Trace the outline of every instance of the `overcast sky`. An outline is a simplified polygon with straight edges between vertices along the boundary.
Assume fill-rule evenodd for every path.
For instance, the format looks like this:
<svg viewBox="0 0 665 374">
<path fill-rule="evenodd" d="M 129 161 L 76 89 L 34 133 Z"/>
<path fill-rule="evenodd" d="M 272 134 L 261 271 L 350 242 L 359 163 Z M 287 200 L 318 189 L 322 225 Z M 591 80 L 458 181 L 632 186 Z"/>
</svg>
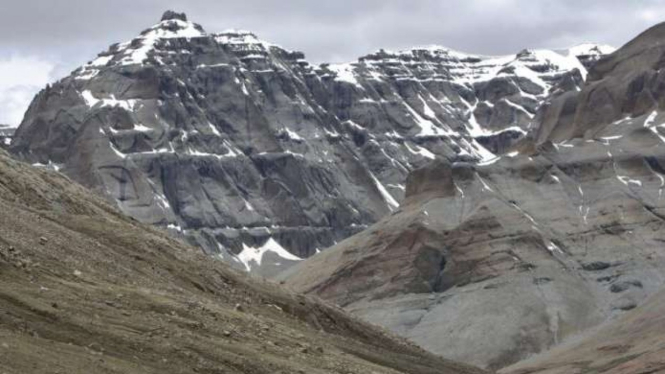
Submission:
<svg viewBox="0 0 665 374">
<path fill-rule="evenodd" d="M 18 125 L 32 96 L 47 83 L 62 77 L 115 42 L 130 40 L 142 30 L 156 23 L 164 10 L 169 9 L 186 12 L 190 20 L 199 23 L 210 33 L 236 27 L 253 31 L 261 38 L 290 49 L 303 51 L 312 62 L 344 62 L 379 49 L 402 49 L 414 46 L 437 44 L 467 52 L 486 54 L 511 54 L 525 48 L 560 48 L 589 41 L 620 46 L 645 29 L 665 19 L 665 0 L 294 0 L 106 0 L 0 0 L 0 123 Z"/>
</svg>

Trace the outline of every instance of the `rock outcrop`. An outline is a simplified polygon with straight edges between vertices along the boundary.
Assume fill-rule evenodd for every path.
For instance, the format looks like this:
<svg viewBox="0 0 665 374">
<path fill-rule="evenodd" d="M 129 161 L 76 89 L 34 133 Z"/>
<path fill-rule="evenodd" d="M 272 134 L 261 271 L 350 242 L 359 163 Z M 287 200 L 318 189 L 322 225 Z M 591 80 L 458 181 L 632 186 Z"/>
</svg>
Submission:
<svg viewBox="0 0 665 374">
<path fill-rule="evenodd" d="M 284 276 L 292 287 L 332 300 L 367 320 L 383 325 L 437 353 L 490 368 L 500 368 L 556 346 L 636 308 L 665 285 L 665 252 L 663 248 L 665 221 L 665 151 L 663 93 L 659 88 L 659 69 L 664 53 L 665 23 L 652 28 L 592 67 L 581 90 L 556 91 L 540 109 L 530 133 L 507 154 L 479 164 L 441 161 L 410 174 L 406 198 L 399 211 L 357 235 L 289 270 Z"/>
<path fill-rule="evenodd" d="M 621 125 L 632 118 L 641 117 L 665 106 L 665 75 L 662 71 L 665 48 L 665 26 L 657 25 L 641 34 L 608 58 L 601 60 L 590 69 L 585 88 L 580 91 L 569 91 L 553 98 L 541 109 L 537 121 L 541 124 L 535 134 L 536 143 L 541 144 L 547 141 L 557 142 L 578 137 L 587 138 L 597 136 L 604 131 L 609 124 Z"/>
<path fill-rule="evenodd" d="M 538 107 L 551 93 L 578 90 L 587 70 L 573 52 L 535 50 L 504 57 L 472 56 L 440 47 L 419 48 L 403 52 L 378 51 L 349 64 L 309 65 L 303 54 L 270 44 L 243 30 L 209 34 L 182 14 L 167 12 L 160 22 L 129 42 L 114 45 L 72 74 L 40 92 L 30 106 L 12 144 L 12 152 L 34 164 L 51 165 L 82 184 L 108 196 L 122 211 L 143 222 L 166 228 L 239 267 L 270 275 L 363 229 L 397 208 L 403 197 L 407 173 L 438 157 L 450 160 L 485 161 L 508 149 L 525 134 Z M 588 54 L 589 48 L 578 48 L 578 55 Z"/>
</svg>

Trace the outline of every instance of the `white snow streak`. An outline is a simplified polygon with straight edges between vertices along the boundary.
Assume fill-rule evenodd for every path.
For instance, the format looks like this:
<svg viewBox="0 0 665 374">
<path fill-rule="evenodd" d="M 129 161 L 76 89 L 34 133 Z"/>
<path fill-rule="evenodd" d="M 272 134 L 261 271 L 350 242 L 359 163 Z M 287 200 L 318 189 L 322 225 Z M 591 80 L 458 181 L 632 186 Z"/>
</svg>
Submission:
<svg viewBox="0 0 665 374">
<path fill-rule="evenodd" d="M 381 182 L 375 177 L 373 173 L 369 172 L 370 177 L 372 178 L 376 185 L 380 193 L 388 205 L 388 208 L 392 211 L 399 207 L 399 204 L 387 190 Z"/>
</svg>

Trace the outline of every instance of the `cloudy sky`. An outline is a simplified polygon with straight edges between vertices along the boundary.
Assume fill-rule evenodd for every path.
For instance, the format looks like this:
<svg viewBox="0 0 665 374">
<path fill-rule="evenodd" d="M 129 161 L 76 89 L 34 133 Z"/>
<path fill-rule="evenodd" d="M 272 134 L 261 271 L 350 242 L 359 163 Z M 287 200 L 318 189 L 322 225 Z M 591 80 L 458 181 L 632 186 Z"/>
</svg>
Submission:
<svg viewBox="0 0 665 374">
<path fill-rule="evenodd" d="M 233 28 L 252 30 L 262 38 L 290 49 L 302 50 L 312 62 L 339 62 L 348 61 L 378 49 L 403 49 L 413 46 L 437 44 L 468 52 L 487 54 L 511 54 L 525 48 L 560 48 L 589 41 L 620 46 L 648 27 L 665 19 L 665 0 L 353 0 L 58 0 L 1 0 L 0 15 L 0 123 L 17 125 L 34 93 L 47 83 L 62 77 L 115 42 L 128 40 L 158 21 L 164 9 L 172 9 L 187 12 L 189 19 L 201 24 L 207 31 L 212 32 Z"/>
</svg>

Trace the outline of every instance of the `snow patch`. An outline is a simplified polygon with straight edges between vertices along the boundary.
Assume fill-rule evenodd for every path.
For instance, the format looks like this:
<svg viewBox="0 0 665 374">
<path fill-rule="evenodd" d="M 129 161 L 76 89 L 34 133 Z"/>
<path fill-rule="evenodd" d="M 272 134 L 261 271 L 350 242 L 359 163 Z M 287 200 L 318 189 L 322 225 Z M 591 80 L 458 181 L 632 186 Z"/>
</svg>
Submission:
<svg viewBox="0 0 665 374">
<path fill-rule="evenodd" d="M 493 190 L 485 181 L 477 172 L 476 175 L 481 183 L 482 184 L 482 188 L 483 192 L 485 190 L 492 192 L 493 192 Z"/>
<path fill-rule="evenodd" d="M 150 28 L 140 35 L 137 42 L 127 43 L 121 44 L 125 49 L 125 55 L 119 62 L 120 65 L 142 64 L 148 57 L 149 53 L 153 50 L 156 43 L 159 39 L 178 38 L 188 38 L 203 37 L 207 35 L 193 23 L 175 19 L 163 21 Z M 131 45 L 137 43 L 140 45 L 135 48 L 130 48 Z"/>
<path fill-rule="evenodd" d="M 292 254 L 285 249 L 276 241 L 272 238 L 270 238 L 260 247 L 251 247 L 243 243 L 243 250 L 236 257 L 245 267 L 248 272 L 252 270 L 253 267 L 261 266 L 264 255 L 269 252 L 273 253 L 286 260 L 293 261 L 302 261 L 302 259 Z"/>
<path fill-rule="evenodd" d="M 554 252 L 559 252 L 557 253 L 563 254 L 563 252 L 555 243 L 550 240 L 547 240 L 546 242 L 546 246 L 549 251 L 554 254 Z"/>
<path fill-rule="evenodd" d="M 430 120 L 426 119 L 416 112 L 408 103 L 404 102 L 404 104 L 408 111 L 410 115 L 421 129 L 420 133 L 416 135 L 420 137 L 427 136 L 442 136 L 457 135 L 457 133 L 450 131 L 446 132 L 446 131 L 438 127 Z"/>
<path fill-rule="evenodd" d="M 414 145 L 417 149 L 415 150 L 410 147 L 408 143 L 404 143 L 405 146 L 410 153 L 422 156 L 422 157 L 430 159 L 435 159 L 436 155 L 430 151 L 418 145 Z"/>
<path fill-rule="evenodd" d="M 363 90 L 363 88 L 358 81 L 354 72 L 352 64 L 332 64 L 328 65 L 328 69 L 336 74 L 335 81 L 348 83 L 353 85 Z"/>
<path fill-rule="evenodd" d="M 173 224 L 168 224 L 167 227 L 169 229 L 174 230 L 178 232 L 183 232 L 183 230 L 181 226 Z"/>
<path fill-rule="evenodd" d="M 109 98 L 104 98 L 100 99 L 94 96 L 90 90 L 84 90 L 81 95 L 85 102 L 88 107 L 94 107 L 99 104 L 102 107 L 119 107 L 124 109 L 128 111 L 132 111 L 137 104 L 138 100 L 135 99 L 121 100 L 115 98 L 115 95 L 111 94 Z"/>
<path fill-rule="evenodd" d="M 607 55 L 612 53 L 616 51 L 615 47 L 608 45 L 589 43 L 583 43 L 569 48 L 565 51 L 570 55 L 575 56 L 596 56 Z"/>
<path fill-rule="evenodd" d="M 288 128 L 284 127 L 282 131 L 286 134 L 289 139 L 296 141 L 304 141 L 304 140 L 299 134 L 294 131 L 293 131 Z"/>
</svg>

